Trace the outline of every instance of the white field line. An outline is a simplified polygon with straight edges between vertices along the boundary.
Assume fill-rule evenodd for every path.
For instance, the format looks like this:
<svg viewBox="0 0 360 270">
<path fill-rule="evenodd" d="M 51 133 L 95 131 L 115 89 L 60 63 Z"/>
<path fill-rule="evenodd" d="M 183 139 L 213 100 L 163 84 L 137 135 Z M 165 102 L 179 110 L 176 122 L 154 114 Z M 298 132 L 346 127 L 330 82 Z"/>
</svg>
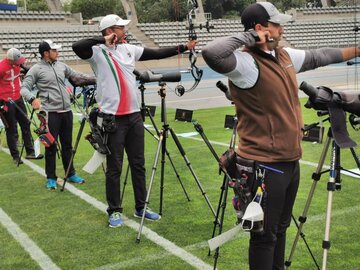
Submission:
<svg viewBox="0 0 360 270">
<path fill-rule="evenodd" d="M 5 213 L 0 206 L 0 222 L 5 228 L 13 237 L 29 254 L 33 260 L 37 262 L 39 266 L 43 269 L 50 270 L 56 270 L 60 269 L 36 244 L 36 243 L 31 240 L 26 233 L 22 231 L 18 225 Z"/>
<path fill-rule="evenodd" d="M 161 252 L 153 254 L 152 254 L 131 259 L 117 263 L 104 265 L 97 268 L 94 270 L 102 270 L 123 269 L 128 269 L 129 267 L 133 267 L 139 264 L 140 263 L 144 263 L 153 261 L 171 256 L 173 255 L 168 252 Z M 196 243 L 188 246 L 183 249 L 190 251 L 208 247 L 207 241 L 203 241 L 203 242 Z"/>
<path fill-rule="evenodd" d="M 143 226 L 142 230 L 142 234 L 150 240 L 175 256 L 176 256 L 197 269 L 213 269 L 212 266 L 204 262 L 197 257 L 193 255 L 181 248 L 176 245 L 170 241 L 159 235 L 145 226 Z M 86 193 L 78 189 L 74 186 L 69 183 L 67 183 L 65 187 L 67 190 L 101 211 L 106 213 L 107 206 L 103 203 L 92 197 Z M 33 163 L 27 160 L 23 160 L 25 164 L 31 168 L 36 172 L 46 177 L 44 169 Z M 122 215 L 125 225 L 137 231 L 138 231 L 140 224 Z M 60 179 L 57 180 L 58 184 L 62 186 L 63 181 Z M 4 153 L 10 154 L 8 149 L 3 148 Z"/>
<path fill-rule="evenodd" d="M 126 269 L 132 266 L 136 265 L 140 263 L 149 262 L 160 259 L 162 259 L 173 255 L 168 252 L 159 253 L 148 255 L 138 258 L 131 259 L 117 263 L 104 265 L 97 268 L 94 270 L 103 270 L 122 269 Z M 359 212 L 360 208 L 360 205 L 356 205 L 354 206 L 343 209 L 339 209 L 335 211 L 332 211 L 332 218 L 339 217 L 341 216 Z M 325 222 L 326 213 L 322 213 L 314 216 L 309 216 L 306 222 L 303 226 L 303 230 L 302 231 L 306 233 L 307 228 L 311 229 L 310 224 L 308 223 L 312 223 L 321 221 Z M 208 247 L 208 241 L 203 241 L 183 248 L 186 250 L 195 250 Z M 249 238 L 249 234 L 241 230 L 234 238 L 233 240 Z M 233 214 L 230 209 L 231 214 Z M 235 218 L 235 212 L 234 215 Z"/>
<path fill-rule="evenodd" d="M 143 260 L 153 260 L 156 258 L 169 256 L 171 254 L 178 256 L 184 260 L 181 256 L 183 256 L 182 252 L 189 254 L 184 250 L 178 247 L 169 241 L 163 238 L 154 232 L 144 226 L 142 232 L 148 239 L 153 241 L 159 238 L 165 241 L 165 245 L 167 242 L 171 243 L 169 247 L 173 245 L 178 249 L 183 251 L 175 254 L 175 253 L 168 250 L 168 247 L 164 247 L 161 243 L 157 243 L 170 252 L 160 255 L 152 255 L 146 256 L 147 259 Z M 106 212 L 106 205 L 85 193 L 80 190 L 76 189 L 72 184 L 67 183 L 66 187 L 70 192 L 84 200 L 101 211 Z M 360 206 L 351 207 L 337 211 L 332 211 L 332 216 L 336 216 L 360 210 Z M 45 176 L 44 170 L 36 165 L 24 159 L 24 163 L 37 172 Z M 128 219 L 128 218 L 124 216 L 124 224 L 132 228 L 137 231 L 139 227 L 138 223 Z M 319 215 L 313 216 L 308 218 L 308 221 L 317 221 L 324 220 L 326 216 L 324 213 Z M 119 264 L 104 265 L 96 269 L 119 269 Z M 122 267 L 128 266 L 140 261 L 136 260 L 129 260 L 121 263 Z M 301 164 L 317 167 L 317 163 L 306 161 L 300 160 Z M 228 146 L 228 144 L 214 141 L 209 141 L 213 144 L 224 146 Z M 211 269 L 211 266 L 206 264 L 196 257 L 194 257 L 202 263 L 207 268 L 197 268 L 200 269 Z M 189 137 L 185 137 L 193 140 L 202 141 L 204 140 L 200 138 Z M 204 246 L 208 242 L 203 242 L 194 245 Z M 4 148 L 0 150 L 2 150 L 8 154 L 9 154 L 9 150 Z M 239 234 L 240 238 L 247 236 L 247 234 Z M 328 169 L 330 166 L 325 165 L 322 167 Z M 62 180 L 59 179 L 58 182 L 61 186 Z M 189 247 L 185 247 L 185 249 L 192 249 Z M 192 256 L 194 255 L 188 254 Z M 188 263 L 192 265 L 194 264 Z"/>
</svg>

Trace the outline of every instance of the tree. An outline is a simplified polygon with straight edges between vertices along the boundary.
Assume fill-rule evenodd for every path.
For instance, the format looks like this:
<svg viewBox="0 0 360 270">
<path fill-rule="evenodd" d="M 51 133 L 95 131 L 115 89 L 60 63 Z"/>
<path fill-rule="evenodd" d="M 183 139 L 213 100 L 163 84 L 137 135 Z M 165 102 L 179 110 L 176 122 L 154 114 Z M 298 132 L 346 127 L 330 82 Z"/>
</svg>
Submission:
<svg viewBox="0 0 360 270">
<path fill-rule="evenodd" d="M 70 9 L 72 13 L 76 13 L 81 12 L 84 19 L 91 19 L 91 18 L 100 16 L 104 16 L 108 14 L 116 14 L 122 17 L 125 17 L 125 13 L 122 5 L 120 1 L 110 0 L 73 0 L 70 5 Z"/>
<path fill-rule="evenodd" d="M 220 1 L 216 0 L 207 0 L 204 2 L 204 11 L 212 14 L 212 18 L 215 19 L 222 18 L 225 12 L 224 13 L 224 9 Z"/>
<path fill-rule="evenodd" d="M 151 22 L 174 21 L 182 21 L 186 19 L 189 9 L 188 4 L 188 0 L 134 0 L 139 22 Z M 72 0 L 71 4 L 65 5 L 65 9 L 75 13 L 81 12 L 84 19 L 90 19 L 94 17 L 102 16 L 113 13 L 121 16 L 122 17 L 126 17 L 120 0 Z M 246 6 L 256 1 L 252 0 L 203 0 L 204 10 L 212 14 L 212 18 L 216 19 L 221 18 L 239 17 Z M 298 7 L 305 6 L 306 0 L 270 0 L 277 8 L 283 12 L 293 7 Z M 30 2 L 44 1 L 46 0 L 33 0 Z M 313 1 L 322 1 L 320 0 L 310 0 Z"/>
<path fill-rule="evenodd" d="M 172 0 L 174 1 L 166 0 L 155 1 L 153 0 L 136 0 L 135 3 L 139 22 L 150 22 L 173 21 L 181 21 L 185 19 L 187 15 L 187 0 Z"/>
<path fill-rule="evenodd" d="M 26 7 L 27 11 L 49 11 L 46 0 L 34 0 L 30 1 L 26 1 Z M 20 7 L 25 8 L 25 0 L 17 0 L 17 6 Z"/>
</svg>

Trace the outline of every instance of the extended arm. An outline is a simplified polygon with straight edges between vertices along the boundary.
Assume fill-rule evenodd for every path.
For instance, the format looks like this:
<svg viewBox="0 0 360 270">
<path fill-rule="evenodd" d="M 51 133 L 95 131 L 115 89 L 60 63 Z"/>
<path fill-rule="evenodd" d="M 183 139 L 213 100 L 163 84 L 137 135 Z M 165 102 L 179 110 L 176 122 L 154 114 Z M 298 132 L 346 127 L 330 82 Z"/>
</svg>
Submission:
<svg viewBox="0 0 360 270">
<path fill-rule="evenodd" d="M 338 63 L 349 60 L 356 57 L 360 55 L 360 47 L 353 47 L 349 48 L 344 48 L 340 49 L 336 48 L 323 48 L 311 50 L 305 50 L 305 58 L 302 66 L 299 72 L 301 72 L 313 69 L 335 63 Z"/>
<path fill-rule="evenodd" d="M 188 50 L 194 49 L 197 42 L 196 40 L 189 40 L 186 45 L 179 45 L 174 47 L 158 48 L 160 49 L 144 48 L 144 49 L 143 53 L 139 60 L 142 61 L 148 60 L 161 59 L 177 55 L 184 52 Z"/>
<path fill-rule="evenodd" d="M 94 38 L 83 39 L 73 43 L 72 48 L 76 55 L 82 59 L 85 60 L 91 58 L 93 53 L 92 48 L 92 46 L 94 46 L 98 44 L 105 44 L 105 38 L 103 37 L 92 37 Z"/>
</svg>

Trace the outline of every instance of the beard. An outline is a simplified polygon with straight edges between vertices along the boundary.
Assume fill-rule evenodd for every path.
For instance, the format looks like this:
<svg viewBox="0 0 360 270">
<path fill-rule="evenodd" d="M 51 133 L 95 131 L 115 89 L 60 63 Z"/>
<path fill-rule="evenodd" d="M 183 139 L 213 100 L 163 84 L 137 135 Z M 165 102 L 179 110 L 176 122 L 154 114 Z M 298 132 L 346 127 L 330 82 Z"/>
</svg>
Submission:
<svg viewBox="0 0 360 270">
<path fill-rule="evenodd" d="M 279 46 L 279 44 L 282 38 L 282 36 L 278 36 L 280 37 L 273 38 L 266 43 L 268 48 L 271 50 L 272 50 Z"/>
</svg>

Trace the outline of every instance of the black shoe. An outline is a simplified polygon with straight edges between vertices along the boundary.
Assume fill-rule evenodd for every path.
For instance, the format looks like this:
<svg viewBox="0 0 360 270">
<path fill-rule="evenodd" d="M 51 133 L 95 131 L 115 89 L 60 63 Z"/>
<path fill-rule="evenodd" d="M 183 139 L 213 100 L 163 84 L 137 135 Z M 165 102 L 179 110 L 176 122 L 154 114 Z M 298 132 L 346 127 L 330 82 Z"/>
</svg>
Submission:
<svg viewBox="0 0 360 270">
<path fill-rule="evenodd" d="M 26 157 L 24 158 L 29 159 L 42 159 L 44 157 L 43 154 L 39 154 L 38 156 L 34 156 L 36 155 L 34 153 L 26 155 Z"/>
<path fill-rule="evenodd" d="M 23 164 L 23 161 L 21 159 L 17 158 L 13 158 L 14 165 L 15 164 Z"/>
</svg>

